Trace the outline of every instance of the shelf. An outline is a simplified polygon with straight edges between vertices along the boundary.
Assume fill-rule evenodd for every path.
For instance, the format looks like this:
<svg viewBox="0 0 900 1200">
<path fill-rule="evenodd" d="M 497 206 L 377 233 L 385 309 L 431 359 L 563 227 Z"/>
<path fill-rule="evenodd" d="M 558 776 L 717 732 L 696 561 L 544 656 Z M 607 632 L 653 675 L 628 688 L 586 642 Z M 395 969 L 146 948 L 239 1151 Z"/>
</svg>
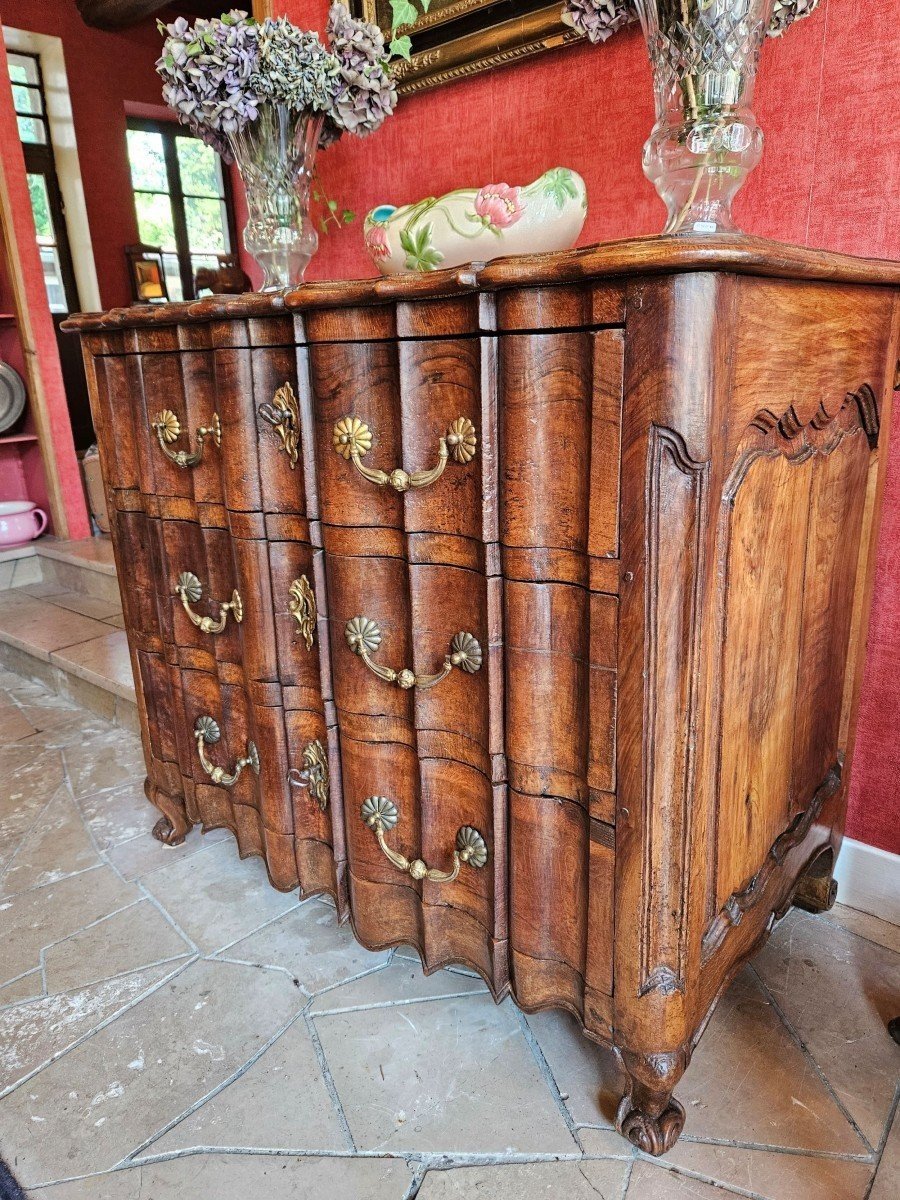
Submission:
<svg viewBox="0 0 900 1200">
<path fill-rule="evenodd" d="M 36 443 L 38 440 L 38 435 L 29 433 L 20 433 L 22 434 L 8 435 L 0 434 L 0 445 L 23 443 Z"/>
</svg>

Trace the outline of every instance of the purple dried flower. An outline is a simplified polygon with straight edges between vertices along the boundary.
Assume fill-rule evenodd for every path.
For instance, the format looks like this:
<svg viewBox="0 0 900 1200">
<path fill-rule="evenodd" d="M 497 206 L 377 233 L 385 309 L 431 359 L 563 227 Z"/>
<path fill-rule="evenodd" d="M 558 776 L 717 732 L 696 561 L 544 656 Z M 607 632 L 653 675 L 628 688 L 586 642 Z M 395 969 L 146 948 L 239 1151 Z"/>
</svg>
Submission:
<svg viewBox="0 0 900 1200">
<path fill-rule="evenodd" d="M 257 68 L 250 84 L 261 98 L 285 104 L 296 112 L 308 107 L 317 112 L 327 112 L 331 110 L 335 96 L 341 84 L 339 59 L 325 48 L 315 32 L 303 32 L 283 17 L 276 20 L 266 19 L 259 27 L 258 41 L 259 55 Z"/>
<path fill-rule="evenodd" d="M 381 30 L 374 24 L 353 18 L 343 3 L 333 3 L 330 10 L 327 29 L 332 48 L 340 64 L 340 83 L 320 140 L 323 147 L 333 144 L 345 131 L 362 137 L 378 129 L 387 117 L 392 114 L 397 102 L 396 85 L 388 69 L 388 53 Z"/>
<path fill-rule="evenodd" d="M 564 22 L 587 37 L 593 43 L 603 42 L 624 25 L 637 19 L 632 3 L 628 0 L 566 0 L 562 16 Z"/>
</svg>

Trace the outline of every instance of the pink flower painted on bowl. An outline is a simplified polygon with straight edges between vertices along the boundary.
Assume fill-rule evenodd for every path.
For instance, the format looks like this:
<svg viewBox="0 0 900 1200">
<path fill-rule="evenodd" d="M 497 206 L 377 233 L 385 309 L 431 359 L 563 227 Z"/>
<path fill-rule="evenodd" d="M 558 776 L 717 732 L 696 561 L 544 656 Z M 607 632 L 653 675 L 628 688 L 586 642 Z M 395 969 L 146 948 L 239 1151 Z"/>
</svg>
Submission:
<svg viewBox="0 0 900 1200">
<path fill-rule="evenodd" d="M 370 224 L 365 231 L 365 243 L 368 250 L 373 259 L 377 260 L 388 257 L 390 253 L 390 247 L 388 241 L 387 232 L 384 226 L 379 224 Z"/>
<path fill-rule="evenodd" d="M 513 225 L 520 220 L 524 212 L 525 204 L 521 197 L 521 188 L 501 183 L 486 186 L 480 189 L 475 199 L 474 205 L 476 213 L 486 227 L 496 232 Z"/>
</svg>

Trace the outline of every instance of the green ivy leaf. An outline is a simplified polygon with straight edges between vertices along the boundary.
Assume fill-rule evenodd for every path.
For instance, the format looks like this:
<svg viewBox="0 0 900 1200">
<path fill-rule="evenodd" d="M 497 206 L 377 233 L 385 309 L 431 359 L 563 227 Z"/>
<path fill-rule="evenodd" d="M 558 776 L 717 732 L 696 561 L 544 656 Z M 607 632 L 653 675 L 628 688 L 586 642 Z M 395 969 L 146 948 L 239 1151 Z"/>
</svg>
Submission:
<svg viewBox="0 0 900 1200">
<path fill-rule="evenodd" d="M 390 52 L 393 57 L 405 58 L 408 62 L 411 58 L 412 41 L 409 36 L 404 35 L 403 37 L 393 38 L 389 45 Z"/>
<path fill-rule="evenodd" d="M 409 25 L 414 24 L 418 16 L 417 10 L 409 0 L 390 0 L 392 12 L 392 19 L 391 28 L 392 32 L 405 25 Z"/>
<path fill-rule="evenodd" d="M 337 211 L 338 205 L 337 201 L 332 199 L 327 202 L 327 208 L 333 213 Z"/>
<path fill-rule="evenodd" d="M 344 224 L 351 224 L 356 218 L 356 214 L 353 210 L 345 209 L 341 215 L 342 220 Z"/>
</svg>

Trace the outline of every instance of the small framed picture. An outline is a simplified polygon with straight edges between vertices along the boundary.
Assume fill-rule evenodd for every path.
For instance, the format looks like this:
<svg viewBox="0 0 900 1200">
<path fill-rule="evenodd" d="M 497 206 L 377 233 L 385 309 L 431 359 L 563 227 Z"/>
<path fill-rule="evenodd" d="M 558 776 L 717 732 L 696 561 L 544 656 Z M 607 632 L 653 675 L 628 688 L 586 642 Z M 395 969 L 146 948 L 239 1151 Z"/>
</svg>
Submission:
<svg viewBox="0 0 900 1200">
<path fill-rule="evenodd" d="M 169 300 L 163 265 L 161 249 L 145 246 L 128 246 L 125 250 L 130 269 L 133 300 L 137 303 L 157 303 Z"/>
<path fill-rule="evenodd" d="M 546 0 L 432 0 L 427 13 L 420 15 L 414 26 L 401 30 L 412 39 L 411 61 L 397 61 L 393 67 L 400 95 L 414 93 L 515 61 L 579 39 L 579 35 L 562 23 L 562 0 L 548 4 Z M 355 14 L 377 24 L 386 34 L 390 33 L 392 12 L 390 0 L 350 0 Z"/>
</svg>

